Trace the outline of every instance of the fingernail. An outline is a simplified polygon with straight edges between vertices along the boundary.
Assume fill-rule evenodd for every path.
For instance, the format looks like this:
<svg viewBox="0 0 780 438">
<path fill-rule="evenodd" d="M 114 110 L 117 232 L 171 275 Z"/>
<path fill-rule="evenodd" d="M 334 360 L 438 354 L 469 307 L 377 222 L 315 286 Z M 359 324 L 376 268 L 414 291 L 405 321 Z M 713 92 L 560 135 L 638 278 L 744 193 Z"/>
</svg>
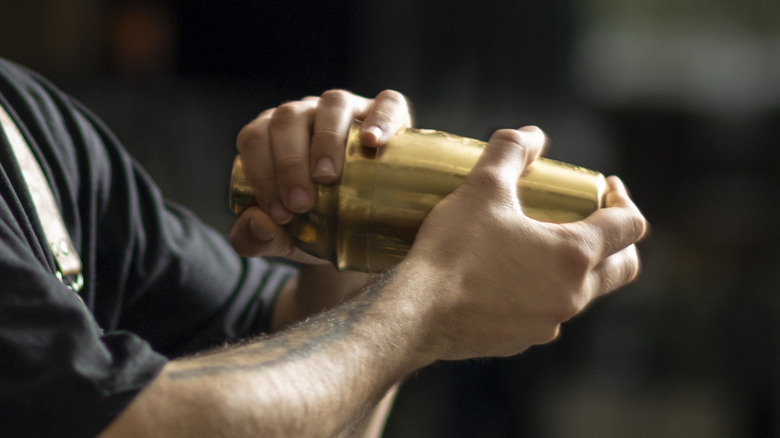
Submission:
<svg viewBox="0 0 780 438">
<path fill-rule="evenodd" d="M 292 211 L 302 213 L 308 210 L 311 206 L 311 201 L 309 196 L 307 192 L 300 188 L 294 188 L 289 192 L 288 197 L 288 205 Z"/>
<path fill-rule="evenodd" d="M 338 176 L 335 171 L 335 166 L 333 161 L 328 157 L 324 157 L 318 161 L 313 171 L 313 177 L 318 178 L 332 179 Z"/>
<path fill-rule="evenodd" d="M 259 241 L 264 242 L 268 242 L 274 239 L 274 235 L 270 233 L 263 227 L 254 220 L 250 218 L 249 225 L 249 229 L 252 236 Z"/>
<path fill-rule="evenodd" d="M 383 135 L 383 131 L 380 127 L 373 125 L 371 126 L 365 127 L 363 131 L 365 135 L 369 135 L 373 137 L 373 143 L 376 143 L 380 141 Z"/>
<path fill-rule="evenodd" d="M 272 203 L 269 209 L 269 214 L 272 219 L 278 224 L 283 225 L 287 223 L 291 220 L 293 216 L 291 212 L 284 207 L 279 201 Z"/>
</svg>

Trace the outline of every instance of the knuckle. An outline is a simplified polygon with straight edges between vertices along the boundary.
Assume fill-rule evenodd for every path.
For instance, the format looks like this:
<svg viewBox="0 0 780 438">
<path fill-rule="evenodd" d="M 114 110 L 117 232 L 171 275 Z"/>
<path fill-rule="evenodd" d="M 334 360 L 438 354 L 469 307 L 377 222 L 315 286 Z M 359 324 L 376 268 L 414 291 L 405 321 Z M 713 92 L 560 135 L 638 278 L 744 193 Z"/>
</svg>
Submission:
<svg viewBox="0 0 780 438">
<path fill-rule="evenodd" d="M 504 147 L 514 149 L 514 153 L 520 154 L 525 161 L 529 158 L 538 154 L 547 142 L 547 138 L 542 130 L 534 126 L 528 126 L 520 129 L 501 129 L 496 131 L 491 138 L 491 142 L 499 143 Z"/>
<path fill-rule="evenodd" d="M 344 134 L 337 129 L 332 128 L 328 127 L 324 127 L 319 129 L 313 134 L 312 139 L 313 145 L 319 146 L 323 145 L 339 143 L 344 143 Z"/>
<path fill-rule="evenodd" d="M 517 130 L 511 129 L 501 129 L 496 131 L 495 131 L 491 137 L 490 141 L 494 143 L 499 143 L 502 147 L 514 149 L 512 151 L 521 155 L 523 159 L 527 158 L 528 152 L 527 144 L 523 134 Z"/>
<path fill-rule="evenodd" d="M 272 117 L 272 120 L 282 120 L 298 116 L 300 112 L 297 106 L 294 102 L 288 102 L 282 104 L 277 107 Z"/>
<path fill-rule="evenodd" d="M 344 106 L 348 105 L 353 95 L 352 93 L 346 90 L 340 89 L 332 89 L 326 91 L 321 94 L 321 99 L 333 103 L 339 104 Z"/>
<path fill-rule="evenodd" d="M 522 147 L 523 141 L 522 135 L 519 131 L 512 129 L 499 129 L 493 133 L 492 138 L 496 140 L 515 144 L 519 147 Z"/>
<path fill-rule="evenodd" d="M 562 322 L 568 321 L 580 313 L 584 309 L 587 304 L 587 301 L 582 294 L 574 292 L 569 294 L 563 299 L 561 301 L 558 306 L 555 317 L 557 321 Z"/>
<path fill-rule="evenodd" d="M 248 124 L 241 129 L 237 135 L 236 140 L 236 146 L 239 152 L 245 152 L 258 146 L 263 141 L 264 129 L 256 124 Z"/>
<path fill-rule="evenodd" d="M 641 265 L 638 254 L 637 255 L 636 247 L 632 245 L 628 252 L 626 256 L 625 269 L 625 274 L 623 283 L 626 284 L 631 282 L 635 280 L 640 274 L 641 269 Z"/>
<path fill-rule="evenodd" d="M 631 217 L 631 229 L 634 233 L 632 235 L 637 241 L 646 235 L 649 225 L 646 219 L 639 213 Z"/>
<path fill-rule="evenodd" d="M 257 116 L 254 120 L 242 127 L 237 136 L 236 141 L 237 147 L 239 150 L 252 148 L 268 136 L 268 122 L 274 113 L 276 108 L 272 108 L 264 111 Z"/>
<path fill-rule="evenodd" d="M 628 282 L 631 282 L 635 280 L 640 276 L 642 269 L 641 264 L 638 258 L 639 257 L 635 257 L 633 261 L 628 279 Z"/>
<path fill-rule="evenodd" d="M 533 342 L 538 345 L 548 344 L 554 341 L 559 337 L 560 333 L 560 323 L 554 323 L 547 327 L 546 327 L 538 331 Z"/>
<path fill-rule="evenodd" d="M 387 89 L 380 92 L 375 99 L 388 101 L 389 103 L 401 106 L 405 106 L 407 102 L 405 96 L 401 93 L 397 91 L 389 89 Z"/>
<path fill-rule="evenodd" d="M 298 170 L 302 167 L 306 167 L 307 163 L 300 157 L 293 155 L 278 157 L 275 162 L 275 166 L 277 170 L 277 175 L 284 175 L 289 172 L 293 173 Z"/>
<path fill-rule="evenodd" d="M 304 114 L 308 108 L 308 104 L 304 102 L 297 101 L 293 102 L 287 102 L 280 105 L 275 109 L 271 117 L 271 123 L 274 125 L 284 125 Z"/>
<path fill-rule="evenodd" d="M 580 239 L 570 238 L 564 243 L 563 260 L 567 272 L 571 273 L 572 277 L 577 281 L 582 281 L 593 265 L 593 251 L 592 247 L 588 242 L 584 242 Z"/>
<path fill-rule="evenodd" d="M 534 125 L 527 125 L 523 127 L 522 126 L 521 130 L 527 133 L 534 135 L 540 135 L 544 136 L 545 134 L 543 130 L 538 126 Z"/>
<path fill-rule="evenodd" d="M 400 110 L 407 110 L 407 105 L 406 98 L 399 92 L 392 90 L 384 90 L 377 95 L 375 99 L 376 102 L 381 103 L 374 106 L 374 116 L 379 123 L 390 124 L 399 113 Z"/>
</svg>

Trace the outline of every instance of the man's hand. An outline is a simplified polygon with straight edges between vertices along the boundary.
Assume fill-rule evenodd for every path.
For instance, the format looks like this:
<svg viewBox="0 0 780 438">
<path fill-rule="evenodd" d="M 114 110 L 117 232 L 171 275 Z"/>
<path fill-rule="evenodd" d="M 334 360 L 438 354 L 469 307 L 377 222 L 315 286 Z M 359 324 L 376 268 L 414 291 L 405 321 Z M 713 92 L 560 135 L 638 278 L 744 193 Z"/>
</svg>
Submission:
<svg viewBox="0 0 780 438">
<path fill-rule="evenodd" d="M 298 249 L 282 227 L 291 220 L 294 214 L 304 213 L 314 206 L 317 184 L 329 184 L 338 180 L 343 168 L 346 140 L 351 122 L 356 119 L 363 122 L 360 137 L 364 146 L 375 147 L 386 144 L 394 134 L 412 123 L 406 99 L 400 93 L 388 90 L 381 93 L 374 99 L 369 99 L 341 90 L 330 90 L 317 97 L 308 97 L 299 101 L 289 102 L 262 113 L 238 133 L 237 144 L 247 178 L 252 182 L 258 205 L 249 208 L 238 218 L 231 232 L 231 242 L 238 253 L 246 257 L 267 256 L 281 257 L 303 263 L 297 283 L 291 283 L 281 292 L 276 302 L 271 325 L 275 330 L 332 306 L 355 294 L 370 281 L 371 276 L 360 273 L 339 273 L 330 264 Z"/>
<path fill-rule="evenodd" d="M 549 342 L 557 337 L 561 323 L 575 316 L 594 299 L 633 280 L 639 271 L 639 262 L 634 244 L 645 235 L 647 223 L 618 179 L 610 176 L 605 200 L 606 206 L 579 223 L 559 224 L 538 222 L 525 216 L 518 199 L 516 182 L 526 166 L 537 156 L 545 142 L 545 136 L 538 128 L 529 127 L 518 130 L 502 130 L 494 134 L 480 160 L 461 187 L 435 207 L 426 219 L 408 256 L 399 268 L 398 277 L 422 279 L 409 299 L 417 309 L 424 309 L 423 316 L 431 330 L 422 349 L 433 353 L 431 360 L 514 355 L 533 345 Z"/>
<path fill-rule="evenodd" d="M 237 144 L 247 177 L 252 183 L 258 206 L 248 208 L 236 222 L 231 233 L 231 242 L 238 253 L 244 256 L 278 256 L 305 263 L 322 262 L 296 248 L 280 226 L 289 222 L 295 213 L 304 213 L 314 206 L 317 185 L 334 183 L 342 172 L 346 140 L 351 122 L 356 119 L 363 121 L 360 136 L 363 145 L 376 147 L 386 144 L 394 134 L 412 123 L 406 99 L 400 93 L 388 90 L 381 93 L 374 99 L 367 99 L 342 90 L 330 90 L 317 97 L 309 97 L 265 111 L 238 133 Z"/>
</svg>

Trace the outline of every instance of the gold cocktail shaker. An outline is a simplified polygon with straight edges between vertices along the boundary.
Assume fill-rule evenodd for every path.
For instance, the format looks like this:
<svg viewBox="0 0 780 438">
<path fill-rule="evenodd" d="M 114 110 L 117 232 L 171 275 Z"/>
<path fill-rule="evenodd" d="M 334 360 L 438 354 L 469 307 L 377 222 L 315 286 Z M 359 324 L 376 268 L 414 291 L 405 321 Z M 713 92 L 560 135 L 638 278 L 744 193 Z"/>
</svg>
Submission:
<svg viewBox="0 0 780 438">
<path fill-rule="evenodd" d="M 345 153 L 345 164 L 340 180 L 330 185 L 318 185 L 315 205 L 308 213 L 297 215 L 285 228 L 300 249 L 331 262 L 340 270 L 352 270 L 368 272 L 380 272 L 397 265 L 408 251 L 424 218 L 437 202 L 456 189 L 479 158 L 486 143 L 434 130 L 408 129 L 398 134 L 385 146 L 378 148 L 363 147 L 359 140 L 359 122 L 355 122 L 349 131 Z M 519 196 L 524 213 L 536 220 L 561 223 L 580 220 L 601 207 L 605 183 L 603 174 L 588 169 L 544 158 L 537 158 L 518 181 Z M 244 174 L 240 157 L 235 157 L 230 184 L 230 209 L 236 216 L 247 207 L 256 203 L 253 190 Z"/>
</svg>

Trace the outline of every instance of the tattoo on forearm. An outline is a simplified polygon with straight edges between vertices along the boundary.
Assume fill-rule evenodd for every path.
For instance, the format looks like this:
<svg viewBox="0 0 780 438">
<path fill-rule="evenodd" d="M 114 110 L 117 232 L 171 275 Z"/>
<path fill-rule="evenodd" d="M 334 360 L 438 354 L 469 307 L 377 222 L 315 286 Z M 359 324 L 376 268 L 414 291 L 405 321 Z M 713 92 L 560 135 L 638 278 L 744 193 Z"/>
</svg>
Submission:
<svg viewBox="0 0 780 438">
<path fill-rule="evenodd" d="M 357 298 L 337 308 L 308 319 L 285 331 L 275 335 L 251 340 L 228 347 L 212 355 L 208 365 L 168 373 L 168 377 L 175 380 L 239 372 L 247 372 L 279 365 L 284 363 L 303 359 L 350 335 L 376 300 L 384 287 L 392 279 L 392 271 L 382 275 Z"/>
</svg>

